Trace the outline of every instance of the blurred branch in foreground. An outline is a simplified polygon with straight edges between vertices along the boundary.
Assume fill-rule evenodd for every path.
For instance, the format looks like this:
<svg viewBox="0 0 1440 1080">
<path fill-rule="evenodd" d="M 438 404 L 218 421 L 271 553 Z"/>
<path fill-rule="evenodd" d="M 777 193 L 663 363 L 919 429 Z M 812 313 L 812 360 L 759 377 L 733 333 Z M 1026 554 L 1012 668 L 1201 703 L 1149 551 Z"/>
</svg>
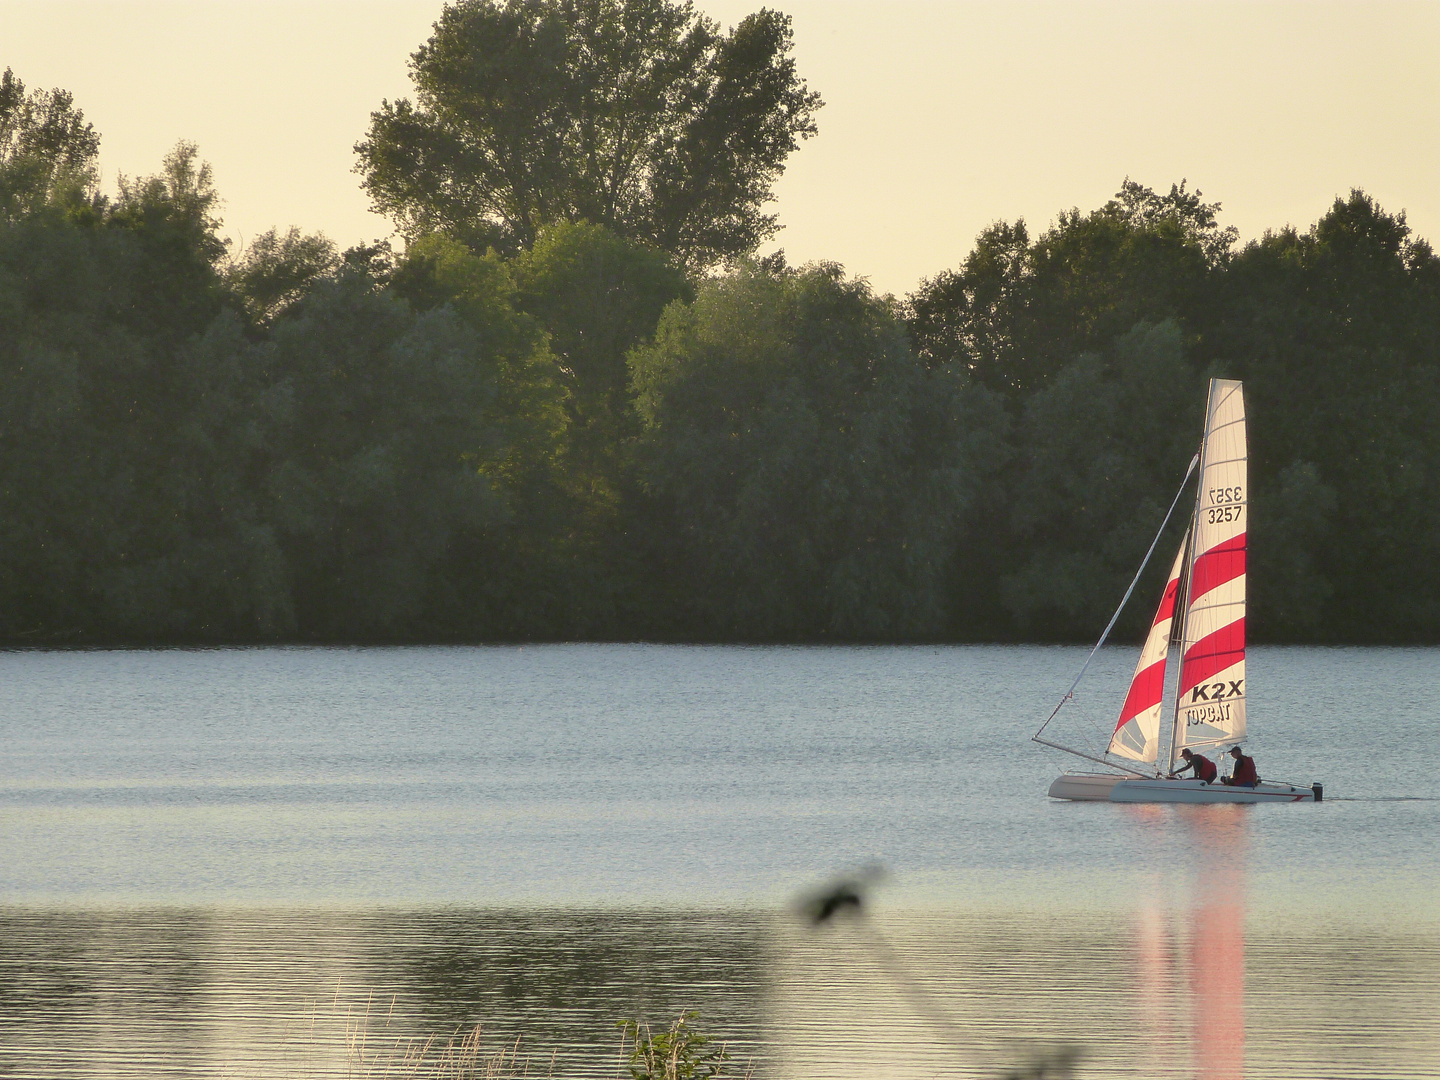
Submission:
<svg viewBox="0 0 1440 1080">
<path fill-rule="evenodd" d="M 866 914 L 868 889 L 888 876 L 882 865 L 870 863 L 854 874 L 838 878 L 803 896 L 795 904 L 793 909 L 815 929 L 846 923 L 856 930 L 856 939 L 899 990 L 914 1011 L 923 1018 L 957 1050 L 969 1053 L 971 1042 L 962 1024 L 949 1015 Z M 1048 1049 L 1034 1048 L 1027 1063 L 1002 1074 L 1002 1080 L 1070 1080 L 1083 1054 L 1078 1047 L 1067 1045 Z"/>
</svg>

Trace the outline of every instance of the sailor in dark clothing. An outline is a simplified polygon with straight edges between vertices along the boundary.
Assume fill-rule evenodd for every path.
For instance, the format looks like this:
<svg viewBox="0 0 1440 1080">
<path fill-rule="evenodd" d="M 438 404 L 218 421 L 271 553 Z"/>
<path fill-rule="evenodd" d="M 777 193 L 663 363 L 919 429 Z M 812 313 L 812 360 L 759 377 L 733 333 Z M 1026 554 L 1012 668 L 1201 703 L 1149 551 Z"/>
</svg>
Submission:
<svg viewBox="0 0 1440 1080">
<path fill-rule="evenodd" d="M 1245 755 L 1238 745 L 1233 747 L 1230 752 L 1235 761 L 1232 775 L 1222 779 L 1222 783 L 1231 786 L 1237 786 L 1255 788 L 1259 782 L 1258 774 L 1253 757 Z"/>
<path fill-rule="evenodd" d="M 1180 773 L 1188 769 L 1193 769 L 1194 777 L 1208 784 L 1213 783 L 1218 774 L 1218 769 L 1215 763 L 1211 761 L 1203 755 L 1194 753 L 1189 748 L 1181 750 L 1181 755 L 1185 760 L 1185 764 L 1180 766 L 1170 774 L 1170 778 L 1178 778 Z"/>
</svg>

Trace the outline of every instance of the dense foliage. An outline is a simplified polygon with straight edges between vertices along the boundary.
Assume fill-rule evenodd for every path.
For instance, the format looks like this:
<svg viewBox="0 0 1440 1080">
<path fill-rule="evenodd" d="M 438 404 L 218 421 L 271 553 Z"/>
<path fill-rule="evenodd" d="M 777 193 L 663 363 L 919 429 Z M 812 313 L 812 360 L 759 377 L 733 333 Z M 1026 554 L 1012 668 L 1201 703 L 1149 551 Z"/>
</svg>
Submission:
<svg viewBox="0 0 1440 1080">
<path fill-rule="evenodd" d="M 650 539 L 663 539 L 653 561 L 672 591 L 655 606 L 677 618 L 672 631 L 693 634 L 692 626 L 734 638 L 869 638 L 934 636 L 946 630 L 945 596 L 956 546 L 973 519 L 970 513 L 999 455 L 1002 418 L 986 393 L 954 370 L 928 370 L 914 355 L 891 307 L 831 266 L 774 274 L 750 266 L 705 284 L 693 304 L 669 307 L 651 344 L 631 353 L 633 384 L 643 424 L 636 463 L 648 506 Z"/>
<path fill-rule="evenodd" d="M 1434 640 L 1440 633 L 1440 260 L 1427 243 L 1412 237 L 1403 213 L 1388 214 L 1363 192 L 1353 191 L 1305 233 L 1286 227 L 1235 250 L 1235 234 L 1217 227 L 1213 205 L 1179 185 L 1164 197 L 1128 181 L 1114 200 L 1087 215 L 1071 210 L 1032 242 L 1022 222 L 992 226 L 960 268 L 928 280 L 908 302 L 913 341 L 930 364 L 958 364 L 1006 397 L 1020 421 L 1017 464 L 1004 497 L 1011 539 L 996 565 L 997 594 L 968 635 L 1011 621 L 1019 633 L 1081 636 L 1101 622 L 1169 493 L 1166 478 L 1180 476 L 1199 428 L 1206 376 L 1244 379 L 1251 434 L 1251 626 L 1262 637 L 1296 640 Z"/>
<path fill-rule="evenodd" d="M 380 246 L 340 252 L 322 237 L 276 230 L 233 252 L 220 237 L 216 191 L 194 147 L 181 144 L 153 177 L 124 179 L 111 197 L 96 189 L 96 135 L 65 93 L 28 91 L 8 71 L 0 85 L 0 641 L 7 643 L 485 640 L 645 637 L 672 640 L 988 640 L 1088 638 L 1100 628 L 1158 524 L 1197 443 L 1207 377 L 1245 379 L 1252 428 L 1252 627 L 1268 640 L 1387 641 L 1440 639 L 1440 259 L 1394 214 L 1354 191 L 1308 230 L 1282 229 L 1241 247 L 1199 193 L 1131 184 L 1094 212 L 1068 211 L 1034 238 L 1022 221 L 993 225 L 966 258 L 900 302 L 831 267 L 746 259 L 751 233 L 724 272 L 698 272 L 696 249 L 568 206 L 490 249 L 450 227 L 417 229 L 401 255 Z M 591 10 L 538 2 L 460 5 L 448 19 Z M 1145 584 L 1127 630 L 1147 619 Z M 684 33 L 711 32 L 687 13 Z"/>
<path fill-rule="evenodd" d="M 551 222 L 584 220 L 657 245 L 697 268 L 748 252 L 777 229 L 774 216 L 761 212 L 787 156 L 815 130 L 813 115 L 821 101 L 795 74 L 788 17 L 762 8 L 726 34 L 687 3 L 659 0 L 459 0 L 445 9 L 430 40 L 411 57 L 417 101 L 386 102 L 373 114 L 369 137 L 357 146 L 364 183 L 377 208 L 393 216 L 409 241 L 438 230 L 481 251 L 490 246 L 509 253 L 529 246 Z"/>
</svg>

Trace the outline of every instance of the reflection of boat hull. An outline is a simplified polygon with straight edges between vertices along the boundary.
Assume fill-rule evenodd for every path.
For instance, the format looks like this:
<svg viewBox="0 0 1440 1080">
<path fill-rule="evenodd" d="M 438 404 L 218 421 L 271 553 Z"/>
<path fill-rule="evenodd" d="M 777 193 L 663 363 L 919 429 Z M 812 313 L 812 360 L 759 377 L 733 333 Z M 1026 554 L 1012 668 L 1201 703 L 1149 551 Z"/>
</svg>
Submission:
<svg viewBox="0 0 1440 1080">
<path fill-rule="evenodd" d="M 1068 773 L 1060 776 L 1051 785 L 1047 795 L 1052 798 L 1074 801 L 1109 801 L 1112 788 L 1127 777 L 1116 773 L 1100 774 L 1076 774 Z"/>
<path fill-rule="evenodd" d="M 1312 789 L 1277 783 L 1262 783 L 1255 788 L 1231 787 L 1218 784 L 1211 785 L 1198 780 L 1122 779 L 1112 785 L 1108 797 L 1110 802 L 1143 803 L 1243 804 L 1282 802 L 1314 801 L 1316 792 Z"/>
</svg>

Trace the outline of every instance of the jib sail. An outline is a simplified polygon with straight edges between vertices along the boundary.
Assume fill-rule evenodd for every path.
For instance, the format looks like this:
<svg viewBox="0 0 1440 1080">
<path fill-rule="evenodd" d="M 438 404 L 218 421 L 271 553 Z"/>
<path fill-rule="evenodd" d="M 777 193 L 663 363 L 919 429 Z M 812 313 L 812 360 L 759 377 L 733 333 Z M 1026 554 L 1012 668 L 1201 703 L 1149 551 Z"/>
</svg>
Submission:
<svg viewBox="0 0 1440 1080">
<path fill-rule="evenodd" d="M 1169 574 L 1162 597 L 1138 662 L 1107 752 L 1138 762 L 1155 762 L 1158 754 L 1160 720 L 1163 704 L 1166 663 L 1178 588 L 1187 545 L 1183 540 Z"/>
</svg>

